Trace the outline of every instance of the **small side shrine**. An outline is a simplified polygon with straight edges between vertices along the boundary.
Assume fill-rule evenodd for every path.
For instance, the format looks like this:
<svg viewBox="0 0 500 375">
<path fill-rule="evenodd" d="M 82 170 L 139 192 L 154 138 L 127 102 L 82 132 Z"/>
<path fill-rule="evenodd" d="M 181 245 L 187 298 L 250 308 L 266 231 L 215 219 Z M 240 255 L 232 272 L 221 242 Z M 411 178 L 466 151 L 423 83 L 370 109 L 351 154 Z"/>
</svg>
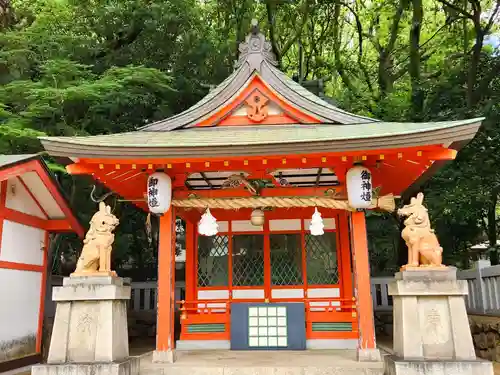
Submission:
<svg viewBox="0 0 500 375">
<path fill-rule="evenodd" d="M 48 268 L 47 264 L 50 234 L 54 232 L 75 232 L 83 238 L 84 230 L 72 212 L 57 182 L 42 159 L 39 155 L 0 155 L 0 297 L 2 304 L 0 311 L 0 372 L 38 362 L 41 358 L 42 334 L 46 285 Z"/>
<path fill-rule="evenodd" d="M 394 211 L 394 199 L 409 189 L 415 189 L 444 163 L 455 158 L 458 150 L 475 136 L 483 119 L 426 123 L 390 123 L 346 112 L 319 98 L 289 78 L 278 69 L 270 44 L 254 23 L 253 29 L 239 47 L 240 55 L 233 73 L 199 102 L 180 114 L 127 133 L 82 137 L 42 137 L 42 142 L 49 154 L 73 158 L 74 163 L 66 167 L 69 173 L 90 175 L 139 207 L 159 216 L 158 317 L 155 361 L 173 362 L 175 349 L 280 350 L 295 349 L 356 349 L 359 361 L 381 361 L 375 341 L 365 216 L 366 209 Z M 175 217 L 182 217 L 186 223 L 186 299 L 174 301 Z M 174 304 L 180 306 L 182 330 L 179 342 L 174 341 Z"/>
</svg>

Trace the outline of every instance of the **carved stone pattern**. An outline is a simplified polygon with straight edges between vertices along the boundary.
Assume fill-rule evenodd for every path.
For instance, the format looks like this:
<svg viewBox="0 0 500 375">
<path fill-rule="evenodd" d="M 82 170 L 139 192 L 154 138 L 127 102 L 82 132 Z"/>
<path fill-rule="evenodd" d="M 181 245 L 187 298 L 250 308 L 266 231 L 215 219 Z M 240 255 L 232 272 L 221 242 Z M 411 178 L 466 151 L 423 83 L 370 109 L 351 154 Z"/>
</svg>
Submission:
<svg viewBox="0 0 500 375">
<path fill-rule="evenodd" d="M 450 340 L 449 323 L 448 325 L 445 313 L 445 306 L 439 305 L 434 305 L 434 301 L 430 301 L 427 303 L 421 303 L 422 309 L 421 311 L 422 315 L 422 337 L 424 345 L 440 345 L 444 344 Z"/>
<path fill-rule="evenodd" d="M 83 312 L 78 318 L 77 325 L 77 331 L 83 334 L 85 334 L 91 336 L 93 324 L 94 324 L 94 319 L 91 313 L 87 312 Z"/>
</svg>

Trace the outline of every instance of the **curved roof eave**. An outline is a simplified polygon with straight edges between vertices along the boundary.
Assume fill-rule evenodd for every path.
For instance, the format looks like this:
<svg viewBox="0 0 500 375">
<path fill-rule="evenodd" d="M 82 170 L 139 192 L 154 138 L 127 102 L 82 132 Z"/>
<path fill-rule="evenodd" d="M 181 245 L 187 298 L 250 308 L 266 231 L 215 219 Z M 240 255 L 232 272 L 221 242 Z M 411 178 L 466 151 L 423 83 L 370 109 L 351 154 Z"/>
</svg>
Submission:
<svg viewBox="0 0 500 375">
<path fill-rule="evenodd" d="M 481 124 L 482 118 L 468 120 L 433 123 L 368 123 L 355 125 L 339 125 L 334 129 L 328 125 L 243 126 L 236 129 L 232 127 L 208 128 L 192 128 L 161 135 L 148 132 L 134 132 L 109 135 L 82 137 L 40 137 L 43 147 L 53 155 L 86 158 L 110 158 L 118 155 L 122 158 L 179 158 L 286 154 L 296 153 L 299 148 L 303 153 L 332 152 L 344 152 L 365 150 L 384 149 L 467 142 L 474 137 Z"/>
</svg>

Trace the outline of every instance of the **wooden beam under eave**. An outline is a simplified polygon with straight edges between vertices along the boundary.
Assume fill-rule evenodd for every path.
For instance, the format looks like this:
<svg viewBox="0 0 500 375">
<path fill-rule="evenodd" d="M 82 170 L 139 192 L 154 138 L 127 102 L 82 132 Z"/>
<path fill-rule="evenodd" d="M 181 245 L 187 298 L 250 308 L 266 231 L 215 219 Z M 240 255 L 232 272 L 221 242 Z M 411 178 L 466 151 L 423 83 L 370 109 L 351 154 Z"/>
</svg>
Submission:
<svg viewBox="0 0 500 375">
<path fill-rule="evenodd" d="M 90 175 L 94 173 L 95 173 L 96 166 L 94 164 L 93 166 L 82 164 L 77 163 L 73 163 L 66 166 L 66 170 L 69 174 L 74 175 Z"/>
<path fill-rule="evenodd" d="M 443 148 L 443 149 L 432 151 L 428 151 L 424 153 L 425 157 L 429 159 L 430 160 L 453 160 L 456 158 L 458 151 L 453 149 Z"/>
<path fill-rule="evenodd" d="M 246 155 L 216 156 L 163 158 L 155 157 L 134 158 L 130 157 L 126 158 L 106 158 L 100 157 L 92 158 L 88 157 L 79 159 L 82 164 L 112 166 L 119 164 L 123 166 L 136 164 L 138 169 L 143 166 L 153 165 L 153 168 L 163 168 L 170 163 L 174 168 L 176 164 L 183 165 L 187 162 L 191 164 L 189 170 L 194 172 L 198 169 L 198 164 L 204 167 L 205 163 L 209 162 L 210 166 L 203 170 L 208 171 L 217 171 L 224 161 L 237 162 L 243 165 L 246 159 L 251 167 L 256 162 L 261 166 L 263 160 L 267 160 L 266 170 L 273 160 L 279 162 L 286 157 L 289 161 L 295 160 L 305 167 L 312 167 L 312 161 L 317 166 L 323 166 L 322 157 L 327 157 L 326 165 L 340 163 L 345 155 L 351 161 L 355 157 L 367 156 L 368 160 L 372 158 L 377 158 L 380 154 L 389 155 L 400 152 L 413 154 L 419 151 L 431 151 L 443 146 L 436 143 L 427 145 L 359 150 L 351 150 L 330 152 L 300 153 L 300 151 L 287 154 L 289 155 L 268 153 L 260 155 Z M 307 164 L 301 163 L 303 158 L 307 158 Z"/>
<path fill-rule="evenodd" d="M 195 209 L 188 209 L 178 208 L 176 211 L 176 215 L 181 218 L 192 223 L 198 223 L 202 215 L 202 214 L 199 210 Z"/>
<path fill-rule="evenodd" d="M 74 231 L 70 224 L 66 219 L 45 219 L 32 215 L 5 207 L 0 212 L 0 216 L 9 221 L 20 224 L 45 230 L 52 232 L 57 232 L 61 231 L 65 232 Z"/>
<path fill-rule="evenodd" d="M 0 170 L 0 181 L 4 181 L 9 179 L 14 178 L 25 173 L 30 172 L 36 169 L 39 160 L 32 160 L 27 162 L 22 163 Z"/>
<path fill-rule="evenodd" d="M 103 176 L 96 172 L 93 177 L 98 181 L 105 185 L 106 187 L 115 192 L 125 200 L 130 200 L 132 204 L 145 211 L 148 212 L 148 207 L 145 199 L 143 195 L 146 189 L 147 182 L 147 178 L 144 174 L 144 181 L 132 181 L 135 183 L 131 184 L 131 180 L 125 182 L 111 179 L 109 176 Z"/>
<path fill-rule="evenodd" d="M 50 220 L 47 220 L 46 224 L 45 229 L 50 232 L 69 232 L 73 231 L 71 225 L 67 220 L 63 219 L 54 219 Z"/>
<path fill-rule="evenodd" d="M 37 173 L 43 184 L 55 200 L 58 205 L 65 216 L 67 221 L 69 221 L 74 232 L 81 238 L 83 238 L 85 234 L 85 230 L 72 211 L 69 207 L 67 202 L 54 182 L 41 163 L 37 162 L 35 170 Z"/>
<path fill-rule="evenodd" d="M 330 191 L 335 193 L 340 196 L 345 195 L 345 187 L 341 185 L 337 186 L 305 187 L 265 188 L 261 190 L 259 195 L 264 197 L 281 196 L 324 196 L 327 194 L 331 194 Z M 194 195 L 203 198 L 219 198 L 242 197 L 248 197 L 253 196 L 249 191 L 243 188 L 237 188 L 235 189 L 200 190 L 174 190 L 173 195 L 173 199 L 188 199 L 189 197 Z"/>
</svg>

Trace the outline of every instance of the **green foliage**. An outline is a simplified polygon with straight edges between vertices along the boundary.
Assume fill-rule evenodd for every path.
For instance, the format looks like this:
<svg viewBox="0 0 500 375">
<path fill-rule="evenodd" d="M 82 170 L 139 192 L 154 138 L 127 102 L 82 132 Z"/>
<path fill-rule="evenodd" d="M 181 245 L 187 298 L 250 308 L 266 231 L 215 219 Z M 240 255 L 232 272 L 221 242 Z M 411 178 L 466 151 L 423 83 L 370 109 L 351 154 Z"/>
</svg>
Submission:
<svg viewBox="0 0 500 375">
<path fill-rule="evenodd" d="M 323 80 L 328 95 L 334 97 L 340 107 L 353 112 L 386 120 L 445 120 L 484 115 L 486 120 L 476 139 L 461 152 L 458 158 L 424 186 L 428 206 L 447 258 L 465 265 L 469 245 L 485 235 L 491 243 L 496 243 L 496 203 L 499 190 L 500 134 L 497 124 L 500 120 L 500 58 L 497 47 L 485 45 L 485 37 L 498 32 L 498 2 L 470 0 L 385 0 L 348 2 L 315 0 L 280 1 L 226 0 L 219 1 L 173 0 L 12 0 L 0 21 L 0 153 L 29 153 L 41 151 L 39 135 L 80 135 L 124 132 L 179 112 L 198 101 L 207 91 L 207 85 L 220 83 L 232 70 L 238 46 L 248 31 L 251 19 L 256 18 L 269 39 L 282 69 L 300 80 Z M 155 265 L 154 245 L 147 236 L 145 214 L 122 202 L 116 202 L 115 207 L 123 219 L 117 237 L 117 264 Z M 394 269 L 398 240 L 398 226 L 395 217 L 372 215 L 368 219 L 372 259 L 377 262 L 372 271 L 378 273 Z M 83 222 L 88 222 L 96 206 L 88 199 L 93 182 L 89 178 L 70 176 L 52 159 L 50 164 Z M 54 243 L 64 260 L 73 261 L 81 243 L 74 237 L 59 236 Z"/>
</svg>

